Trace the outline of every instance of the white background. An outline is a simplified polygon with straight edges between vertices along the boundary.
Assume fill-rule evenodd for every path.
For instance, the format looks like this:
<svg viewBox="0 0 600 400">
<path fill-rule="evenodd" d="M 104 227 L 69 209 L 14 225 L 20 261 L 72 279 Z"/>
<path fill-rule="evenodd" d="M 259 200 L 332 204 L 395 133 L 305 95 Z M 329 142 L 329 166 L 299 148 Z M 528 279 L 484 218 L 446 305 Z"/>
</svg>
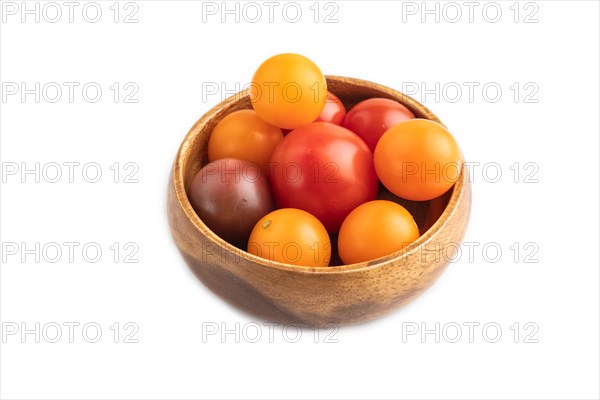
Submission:
<svg viewBox="0 0 600 400">
<path fill-rule="evenodd" d="M 1 317 L 2 325 L 0 397 L 15 398 L 311 398 L 599 398 L 599 301 L 598 216 L 599 4 L 594 1 L 499 2 L 491 6 L 478 2 L 470 23 L 468 5 L 438 3 L 439 23 L 433 13 L 421 22 L 422 3 L 340 1 L 328 6 L 321 2 L 316 24 L 313 1 L 298 3 L 303 15 L 296 24 L 285 20 L 280 2 L 270 23 L 267 6 L 259 1 L 263 19 L 255 23 L 229 16 L 203 14 L 202 1 L 138 1 L 127 8 L 121 3 L 117 24 L 111 2 L 99 2 L 103 13 L 97 24 L 84 20 L 81 1 L 69 23 L 68 8 L 59 2 L 63 15 L 58 23 L 50 23 L 56 12 L 48 8 L 37 24 L 31 14 L 21 23 L 21 2 L 17 14 L 2 12 L 0 72 L 4 96 L 1 105 L 1 160 L 5 175 L 14 165 L 30 167 L 79 162 L 72 184 L 65 166 L 59 183 L 20 174 L 3 176 L 1 196 L 1 231 L 4 257 L 1 269 Z M 238 311 L 212 294 L 189 271 L 172 241 L 166 218 L 166 188 L 172 160 L 186 131 L 207 110 L 230 93 L 207 94 L 207 85 L 223 83 L 229 92 L 248 82 L 259 62 L 279 52 L 297 52 L 312 58 L 326 74 L 350 76 L 375 81 L 400 90 L 422 85 L 433 93 L 413 93 L 437 114 L 456 137 L 468 161 L 481 164 L 473 170 L 473 208 L 465 240 L 475 249 L 470 257 L 467 247 L 431 289 L 411 304 L 382 319 L 362 325 L 315 333 L 305 329 L 294 344 L 295 329 L 275 329 L 271 339 L 264 321 Z M 56 263 L 30 255 L 5 251 L 11 242 L 33 248 L 38 241 L 41 247 L 49 243 L 79 242 L 72 263 L 66 254 Z M 78 82 L 71 104 L 66 86 L 60 101 L 51 104 L 55 92 L 42 93 L 38 104 L 33 96 L 6 95 L 11 82 L 21 84 Z M 87 183 L 82 176 L 81 165 L 98 162 L 104 174 L 98 183 Z M 82 97 L 81 86 L 95 81 L 104 91 L 99 101 L 93 104 Z M 87 243 L 97 243 L 104 252 L 97 263 L 86 262 L 80 250 Z M 138 183 L 124 183 L 124 163 L 136 163 Z M 87 343 L 95 331 L 81 332 L 85 323 L 97 323 L 103 331 L 98 343 Z M 407 328 L 434 329 L 439 322 L 439 344 L 434 335 L 407 335 Z M 128 241 L 138 246 L 137 263 L 123 263 Z M 137 85 L 136 103 L 124 103 L 127 82 Z M 240 334 L 202 336 L 210 328 L 237 330 Z M 34 334 L 21 335 L 21 328 L 32 329 L 40 323 L 39 344 Z M 137 326 L 136 343 L 125 343 L 124 335 Z M 125 16 L 137 9 L 137 23 L 122 23 Z M 79 323 L 70 344 L 66 323 Z M 62 337 L 54 344 L 54 324 L 62 325 Z M 116 104 L 110 87 L 117 81 L 121 89 Z M 121 174 L 114 184 L 113 163 L 120 162 Z M 121 249 L 116 262 L 110 246 L 117 241 Z M 324 17 L 334 10 L 337 22 L 324 23 Z M 471 341 L 466 323 L 478 323 Z M 463 329 L 461 338 L 453 344 L 456 324 Z M 262 336 L 256 344 L 250 342 L 259 326 Z M 119 323 L 120 336 L 115 344 L 114 323 Z M 497 325 L 503 335 L 492 344 Z M 497 5 L 503 14 L 492 24 Z M 457 7 L 463 18 L 452 24 Z M 471 99 L 466 85 L 476 85 Z M 456 85 L 464 90 L 457 100 Z M 256 10 L 246 9 L 249 19 Z"/>
</svg>

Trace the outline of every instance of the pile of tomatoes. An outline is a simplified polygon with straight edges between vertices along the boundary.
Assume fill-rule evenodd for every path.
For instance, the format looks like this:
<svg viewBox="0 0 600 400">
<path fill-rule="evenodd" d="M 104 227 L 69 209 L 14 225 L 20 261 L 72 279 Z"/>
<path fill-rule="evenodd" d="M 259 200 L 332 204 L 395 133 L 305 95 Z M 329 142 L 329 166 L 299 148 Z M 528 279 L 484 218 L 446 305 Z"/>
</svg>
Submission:
<svg viewBox="0 0 600 400">
<path fill-rule="evenodd" d="M 395 195 L 411 200 L 424 201 L 438 197 L 450 189 L 459 176 L 462 164 L 460 150 L 452 135 L 442 126 L 432 121 L 417 118 L 403 105 L 391 99 L 371 98 L 356 104 L 347 112 L 339 98 L 327 90 L 325 76 L 311 60 L 298 54 L 280 54 L 266 60 L 255 73 L 250 88 L 251 109 L 238 110 L 227 115 L 213 129 L 208 142 L 208 163 L 195 176 L 188 191 L 191 204 L 204 223 L 224 240 L 257 256 L 289 264 L 317 267 L 328 266 L 331 259 L 331 239 L 336 237 L 339 258 L 346 264 L 372 260 L 398 251 L 419 237 L 419 230 L 410 213 L 398 203 L 376 199 L 380 182 Z"/>
</svg>

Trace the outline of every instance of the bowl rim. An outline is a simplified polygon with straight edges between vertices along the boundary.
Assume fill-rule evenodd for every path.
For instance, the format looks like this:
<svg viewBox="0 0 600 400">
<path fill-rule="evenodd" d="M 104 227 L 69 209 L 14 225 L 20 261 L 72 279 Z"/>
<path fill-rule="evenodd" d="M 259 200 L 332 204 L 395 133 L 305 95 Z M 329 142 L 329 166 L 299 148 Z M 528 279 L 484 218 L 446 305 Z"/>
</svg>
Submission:
<svg viewBox="0 0 600 400">
<path fill-rule="evenodd" d="M 227 98 L 204 113 L 189 130 L 179 148 L 174 161 L 171 177 L 177 202 L 188 219 L 201 234 L 218 246 L 240 257 L 253 264 L 266 268 L 272 268 L 302 274 L 326 274 L 347 273 L 367 270 L 380 267 L 393 262 L 401 262 L 429 243 L 448 223 L 460 202 L 465 189 L 466 169 L 463 158 L 459 177 L 450 189 L 452 193 L 444 210 L 435 223 L 416 240 L 402 249 L 388 255 L 376 259 L 358 263 L 319 267 L 300 266 L 270 260 L 254 255 L 227 242 L 212 231 L 200 218 L 193 209 L 187 195 L 184 183 L 184 161 L 194 139 L 199 133 L 204 125 L 213 118 L 224 108 L 249 99 L 249 89 L 245 89 Z M 432 112 L 423 105 L 406 94 L 376 83 L 356 78 L 326 75 L 327 82 L 332 81 L 351 83 L 356 85 L 369 86 L 385 93 L 392 97 L 402 99 L 402 103 L 412 109 L 417 109 L 430 120 L 444 125 Z"/>
</svg>

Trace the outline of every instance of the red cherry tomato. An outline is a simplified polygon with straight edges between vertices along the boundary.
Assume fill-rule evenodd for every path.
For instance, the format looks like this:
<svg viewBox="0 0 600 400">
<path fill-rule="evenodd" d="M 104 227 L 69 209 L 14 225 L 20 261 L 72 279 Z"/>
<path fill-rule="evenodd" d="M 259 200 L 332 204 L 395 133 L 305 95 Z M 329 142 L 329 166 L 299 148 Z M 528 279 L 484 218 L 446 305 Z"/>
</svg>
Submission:
<svg viewBox="0 0 600 400">
<path fill-rule="evenodd" d="M 363 101 L 357 104 L 348 112 L 344 121 L 343 126 L 355 133 L 362 138 L 373 152 L 381 136 L 391 127 L 409 119 L 415 118 L 414 114 L 407 108 L 398 102 L 393 100 L 382 98 L 372 98 Z"/>
<path fill-rule="evenodd" d="M 337 96 L 330 92 L 327 93 L 326 101 L 325 106 L 321 113 L 315 122 L 330 122 L 336 125 L 342 125 L 343 122 L 346 115 L 346 111 L 344 106 L 340 99 Z"/>
<path fill-rule="evenodd" d="M 343 122 L 346 115 L 346 111 L 344 106 L 340 99 L 332 93 L 328 92 L 327 94 L 325 106 L 323 110 L 319 116 L 314 122 L 328 122 L 332 123 L 336 125 L 342 125 Z M 284 136 L 285 136 L 294 129 L 281 129 Z"/>
<path fill-rule="evenodd" d="M 378 189 L 378 179 L 375 172 L 372 154 L 366 144 L 357 136 L 345 128 L 326 122 L 315 122 L 300 127 L 289 133 L 279 144 L 275 150 L 271 159 L 271 175 L 273 193 L 280 208 L 299 208 L 316 216 L 331 234 L 338 231 L 344 219 L 354 208 L 363 203 L 374 199 Z"/>
</svg>

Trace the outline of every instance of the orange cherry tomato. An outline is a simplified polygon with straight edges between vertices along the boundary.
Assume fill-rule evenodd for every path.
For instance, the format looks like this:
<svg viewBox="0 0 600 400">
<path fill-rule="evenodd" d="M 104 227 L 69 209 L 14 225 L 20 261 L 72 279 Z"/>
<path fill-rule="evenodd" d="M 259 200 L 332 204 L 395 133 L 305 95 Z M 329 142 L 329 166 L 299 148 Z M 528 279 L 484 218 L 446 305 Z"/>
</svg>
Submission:
<svg viewBox="0 0 600 400">
<path fill-rule="evenodd" d="M 443 194 L 453 186 L 460 174 L 462 167 L 462 157 L 457 142 L 444 126 L 432 121 L 423 119 L 411 119 L 394 126 L 385 132 L 378 142 L 374 153 L 375 169 L 380 180 L 388 190 L 398 196 L 411 200 L 421 201 L 433 199 Z"/>
<path fill-rule="evenodd" d="M 327 267 L 331 257 L 331 245 L 329 236 L 325 228 L 316 217 L 305 211 L 291 208 L 285 208 L 273 211 L 259 220 L 252 231 L 248 243 L 248 252 L 255 255 L 274 261 L 301 266 L 318 267 Z"/>
<path fill-rule="evenodd" d="M 274 56 L 266 60 L 255 72 L 250 89 L 250 99 L 254 109 L 262 119 L 273 125 L 287 129 L 292 129 L 314 121 L 324 108 L 327 93 L 326 80 L 318 66 L 304 56 L 289 53 Z"/>
<path fill-rule="evenodd" d="M 412 216 L 405 208 L 398 204 L 387 200 L 375 200 L 363 204 L 354 209 L 344 220 L 338 235 L 338 252 L 341 259 L 345 264 L 352 264 L 376 259 L 396 252 L 416 240 L 419 236 L 419 230 Z"/>
<path fill-rule="evenodd" d="M 239 110 L 225 116 L 214 128 L 209 139 L 208 148 L 208 158 L 210 162 L 225 158 L 234 158 L 253 162 L 262 168 L 263 173 L 267 176 L 269 168 L 268 164 L 275 148 L 283 136 L 281 129 L 264 121 L 252 110 Z"/>
</svg>

